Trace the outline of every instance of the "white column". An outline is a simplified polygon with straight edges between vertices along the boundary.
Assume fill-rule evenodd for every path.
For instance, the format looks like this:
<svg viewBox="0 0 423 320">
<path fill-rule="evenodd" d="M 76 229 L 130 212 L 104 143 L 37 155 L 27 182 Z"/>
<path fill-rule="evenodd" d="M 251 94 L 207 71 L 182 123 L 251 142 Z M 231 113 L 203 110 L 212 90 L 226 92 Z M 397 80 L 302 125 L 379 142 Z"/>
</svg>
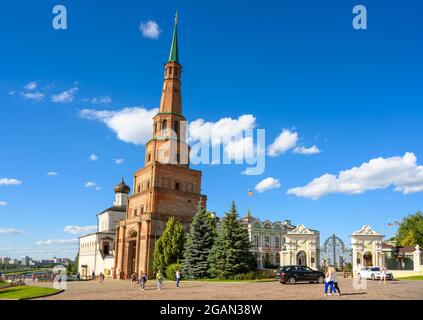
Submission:
<svg viewBox="0 0 423 320">
<path fill-rule="evenodd" d="M 418 244 L 417 244 L 415 248 L 417 249 L 413 252 L 413 259 L 414 267 L 414 271 L 421 271 L 421 255 L 422 253 Z"/>
</svg>

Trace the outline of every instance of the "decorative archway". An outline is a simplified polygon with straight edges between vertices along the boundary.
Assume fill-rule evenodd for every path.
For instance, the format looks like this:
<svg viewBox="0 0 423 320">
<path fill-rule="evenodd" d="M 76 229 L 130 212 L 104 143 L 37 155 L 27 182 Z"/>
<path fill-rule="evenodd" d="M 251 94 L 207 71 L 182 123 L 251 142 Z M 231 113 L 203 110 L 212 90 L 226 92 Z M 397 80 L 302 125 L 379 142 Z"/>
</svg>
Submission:
<svg viewBox="0 0 423 320">
<path fill-rule="evenodd" d="M 321 249 L 321 257 L 327 264 L 334 265 L 340 268 L 342 268 L 345 262 L 351 261 L 352 250 L 348 249 L 345 245 L 342 239 L 333 234 L 326 239 Z"/>
<path fill-rule="evenodd" d="M 304 266 L 308 265 L 307 264 L 306 257 L 306 253 L 303 251 L 299 251 L 297 254 L 296 258 L 297 262 L 297 265 Z"/>
<path fill-rule="evenodd" d="M 373 266 L 373 256 L 371 252 L 368 251 L 364 253 L 363 258 L 363 264 L 365 267 L 369 267 Z"/>
</svg>

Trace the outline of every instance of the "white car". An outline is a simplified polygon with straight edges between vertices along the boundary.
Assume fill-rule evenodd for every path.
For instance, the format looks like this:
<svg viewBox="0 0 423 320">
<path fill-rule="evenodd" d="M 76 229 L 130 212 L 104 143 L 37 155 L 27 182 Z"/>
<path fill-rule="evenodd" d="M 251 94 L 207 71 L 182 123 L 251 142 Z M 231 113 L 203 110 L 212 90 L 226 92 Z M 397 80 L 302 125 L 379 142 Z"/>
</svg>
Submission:
<svg viewBox="0 0 423 320">
<path fill-rule="evenodd" d="M 362 267 L 358 273 L 358 278 L 360 279 L 364 279 L 379 280 L 381 277 L 381 268 L 379 267 L 364 267 L 363 269 Z M 393 275 L 391 272 L 387 271 L 386 272 L 386 278 L 387 280 L 391 280 L 393 279 Z"/>
</svg>

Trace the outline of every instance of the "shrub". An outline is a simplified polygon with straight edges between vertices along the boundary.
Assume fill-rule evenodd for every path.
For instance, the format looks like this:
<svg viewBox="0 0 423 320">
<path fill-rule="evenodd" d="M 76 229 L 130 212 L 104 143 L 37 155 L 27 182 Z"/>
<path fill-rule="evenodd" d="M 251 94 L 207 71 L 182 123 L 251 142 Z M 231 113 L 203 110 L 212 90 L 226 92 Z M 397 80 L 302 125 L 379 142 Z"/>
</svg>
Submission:
<svg viewBox="0 0 423 320">
<path fill-rule="evenodd" d="M 176 278 L 175 274 L 178 269 L 181 270 L 182 270 L 182 265 L 179 263 L 175 263 L 168 266 L 165 272 L 166 279 L 171 280 L 176 280 Z"/>
</svg>

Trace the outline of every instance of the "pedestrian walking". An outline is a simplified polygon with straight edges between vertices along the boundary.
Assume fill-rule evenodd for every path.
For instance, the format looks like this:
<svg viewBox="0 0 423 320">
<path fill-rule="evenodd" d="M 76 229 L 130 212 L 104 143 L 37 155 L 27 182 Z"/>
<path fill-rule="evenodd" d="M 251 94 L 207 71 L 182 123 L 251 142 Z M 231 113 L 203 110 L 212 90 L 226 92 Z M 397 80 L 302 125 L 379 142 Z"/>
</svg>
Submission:
<svg viewBox="0 0 423 320">
<path fill-rule="evenodd" d="M 177 269 L 175 274 L 176 280 L 176 287 L 179 288 L 179 285 L 181 277 L 181 272 L 178 268 L 178 271 Z"/>
<path fill-rule="evenodd" d="M 325 275 L 324 292 L 324 293 L 325 296 L 330 295 L 333 295 L 330 293 L 328 293 L 329 286 L 332 291 L 332 292 L 336 293 L 337 292 L 335 288 L 334 289 L 333 280 L 333 275 L 332 270 L 329 266 Z"/>
<path fill-rule="evenodd" d="M 380 284 L 382 284 L 382 281 L 385 285 L 386 283 L 386 279 L 387 271 L 385 267 L 382 267 L 381 269 Z"/>
<path fill-rule="evenodd" d="M 131 278 L 131 287 L 134 286 L 135 282 L 136 284 L 137 279 L 137 275 L 134 273 L 136 272 L 132 273 Z"/>
<path fill-rule="evenodd" d="M 140 274 L 140 280 L 139 278 L 140 285 L 140 289 L 144 291 L 145 290 L 145 286 L 147 281 L 147 277 L 146 272 L 145 274 L 143 270 Z"/>
<path fill-rule="evenodd" d="M 158 272 L 156 274 L 157 286 L 158 290 L 162 290 L 161 289 L 163 285 L 163 276 L 160 270 L 158 270 Z"/>
<path fill-rule="evenodd" d="M 341 295 L 341 292 L 339 288 L 337 278 L 337 274 L 335 266 L 332 266 L 331 269 L 332 273 L 332 277 L 334 288 L 336 289 L 337 293 L 335 294 L 340 295 Z M 332 293 L 332 289 L 330 289 L 330 293 Z"/>
</svg>

